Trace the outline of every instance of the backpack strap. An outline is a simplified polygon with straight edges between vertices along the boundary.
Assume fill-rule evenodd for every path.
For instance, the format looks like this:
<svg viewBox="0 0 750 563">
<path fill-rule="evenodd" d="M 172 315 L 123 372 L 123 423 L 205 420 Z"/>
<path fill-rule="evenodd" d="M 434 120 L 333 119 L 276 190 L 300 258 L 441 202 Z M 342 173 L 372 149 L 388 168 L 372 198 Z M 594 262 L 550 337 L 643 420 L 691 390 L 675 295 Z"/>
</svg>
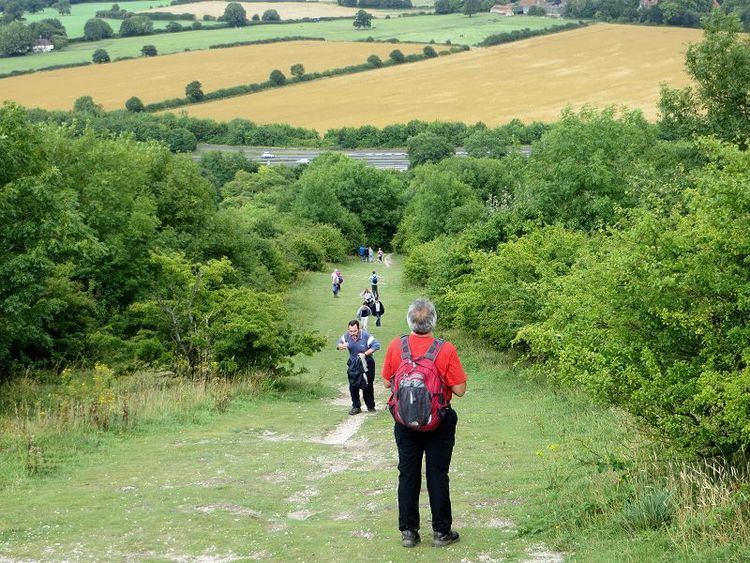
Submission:
<svg viewBox="0 0 750 563">
<path fill-rule="evenodd" d="M 444 343 L 444 340 L 440 338 L 435 338 L 431 344 L 428 350 L 423 357 L 429 360 L 434 362 L 442 347 Z"/>
<path fill-rule="evenodd" d="M 400 337 L 401 353 L 401 360 L 411 360 L 411 353 L 408 340 L 408 335 L 403 335 Z"/>
</svg>

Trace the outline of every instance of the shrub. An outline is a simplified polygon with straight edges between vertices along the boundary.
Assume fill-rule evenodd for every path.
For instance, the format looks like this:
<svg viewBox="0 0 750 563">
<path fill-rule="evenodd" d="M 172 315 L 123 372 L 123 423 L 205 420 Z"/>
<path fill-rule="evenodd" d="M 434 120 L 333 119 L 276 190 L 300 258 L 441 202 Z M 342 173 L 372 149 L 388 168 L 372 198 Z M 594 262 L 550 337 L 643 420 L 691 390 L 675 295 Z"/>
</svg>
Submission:
<svg viewBox="0 0 750 563">
<path fill-rule="evenodd" d="M 280 21 L 280 17 L 276 9 L 269 9 L 264 11 L 261 17 L 261 21 Z"/>
<path fill-rule="evenodd" d="M 428 45 L 423 48 L 423 52 L 426 57 L 431 58 L 437 57 L 438 55 L 434 48 L 432 46 Z"/>
<path fill-rule="evenodd" d="M 126 101 L 125 106 L 128 111 L 136 113 L 144 111 L 144 105 L 140 98 L 133 96 Z"/>
<path fill-rule="evenodd" d="M 136 15 L 123 20 L 118 34 L 122 37 L 126 37 L 143 35 L 147 35 L 153 33 L 153 22 L 146 16 L 140 15 Z"/>
<path fill-rule="evenodd" d="M 91 18 L 84 24 L 84 39 L 88 41 L 97 41 L 103 39 L 112 37 L 114 33 L 110 25 L 102 19 L 96 18 Z"/>
<path fill-rule="evenodd" d="M 284 85 L 286 82 L 286 76 L 280 70 L 276 69 L 270 73 L 269 78 L 270 81 L 273 85 L 278 86 Z"/>
<path fill-rule="evenodd" d="M 367 63 L 374 67 L 382 67 L 383 63 L 381 59 L 378 55 L 374 54 L 371 54 L 367 59 Z"/>
<path fill-rule="evenodd" d="M 110 62 L 110 57 L 107 51 L 100 48 L 95 50 L 92 56 L 92 61 L 96 64 L 105 63 Z"/>
<path fill-rule="evenodd" d="M 179 23 L 175 21 L 169 21 L 165 27 L 165 28 L 167 32 L 176 32 L 181 31 L 183 30 L 183 26 Z"/>
<path fill-rule="evenodd" d="M 141 54 L 148 57 L 157 56 L 157 48 L 153 45 L 144 45 L 141 49 Z"/>
<path fill-rule="evenodd" d="M 402 51 L 397 49 L 395 49 L 389 53 L 389 57 L 395 64 L 399 64 L 405 62 L 405 57 Z"/>
<path fill-rule="evenodd" d="M 185 94 L 188 99 L 193 102 L 200 101 L 204 99 L 204 94 L 202 90 L 202 85 L 200 81 L 192 81 L 186 85 L 185 90 Z"/>
</svg>

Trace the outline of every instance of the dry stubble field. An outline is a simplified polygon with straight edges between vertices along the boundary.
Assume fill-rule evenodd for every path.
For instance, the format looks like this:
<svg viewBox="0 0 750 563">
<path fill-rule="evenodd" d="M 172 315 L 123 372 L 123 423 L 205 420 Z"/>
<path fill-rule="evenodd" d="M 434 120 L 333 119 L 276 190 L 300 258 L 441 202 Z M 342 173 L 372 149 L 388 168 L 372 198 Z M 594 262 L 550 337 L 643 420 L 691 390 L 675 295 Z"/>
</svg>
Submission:
<svg viewBox="0 0 750 563">
<path fill-rule="evenodd" d="M 358 9 L 338 5 L 334 3 L 312 2 L 239 2 L 245 10 L 248 18 L 255 14 L 262 15 L 267 9 L 273 9 L 278 12 L 282 20 L 289 19 L 354 16 Z M 164 7 L 140 11 L 139 13 L 155 12 L 186 13 L 195 14 L 199 20 L 205 15 L 209 15 L 217 17 L 223 15 L 227 5 L 226 1 L 208 0 L 201 2 Z M 393 10 L 367 10 L 375 15 L 393 14 L 400 12 Z"/>
<path fill-rule="evenodd" d="M 145 104 L 175 97 L 183 97 L 185 84 L 199 79 L 205 92 L 236 85 L 267 81 L 271 70 L 279 69 L 289 77 L 291 64 L 302 63 L 308 73 L 363 63 L 373 53 L 384 59 L 396 47 L 408 54 L 422 51 L 422 46 L 413 44 L 352 43 L 314 41 L 295 41 L 183 53 L 75 68 L 41 72 L 0 80 L 0 98 L 16 101 L 28 107 L 39 107 L 47 109 L 71 109 L 76 97 L 90 95 L 107 110 L 123 109 L 125 101 L 132 96 L 138 96 Z M 250 101 L 243 97 L 243 105 Z"/>
<path fill-rule="evenodd" d="M 332 127 L 404 123 L 413 119 L 473 122 L 482 121 L 490 125 L 504 124 L 511 119 L 553 121 L 565 106 L 622 104 L 643 110 L 647 118 L 655 118 L 660 82 L 682 87 L 690 82 L 684 70 L 684 55 L 687 44 L 701 40 L 702 31 L 693 29 L 599 24 L 582 29 L 540 37 L 485 49 L 479 49 L 427 61 L 301 84 L 286 88 L 187 107 L 189 115 L 223 121 L 241 117 L 264 123 L 284 123 L 324 130 Z"/>
</svg>

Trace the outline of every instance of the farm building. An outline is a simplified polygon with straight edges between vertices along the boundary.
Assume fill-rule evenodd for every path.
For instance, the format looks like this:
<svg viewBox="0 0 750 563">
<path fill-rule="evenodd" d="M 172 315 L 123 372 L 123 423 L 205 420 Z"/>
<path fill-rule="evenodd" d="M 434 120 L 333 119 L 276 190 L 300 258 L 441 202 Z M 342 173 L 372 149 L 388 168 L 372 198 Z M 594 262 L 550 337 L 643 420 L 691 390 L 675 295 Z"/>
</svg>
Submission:
<svg viewBox="0 0 750 563">
<path fill-rule="evenodd" d="M 514 15 L 513 7 L 510 5 L 502 5 L 498 4 L 490 7 L 490 13 L 496 13 L 501 15 L 510 16 Z"/>
</svg>

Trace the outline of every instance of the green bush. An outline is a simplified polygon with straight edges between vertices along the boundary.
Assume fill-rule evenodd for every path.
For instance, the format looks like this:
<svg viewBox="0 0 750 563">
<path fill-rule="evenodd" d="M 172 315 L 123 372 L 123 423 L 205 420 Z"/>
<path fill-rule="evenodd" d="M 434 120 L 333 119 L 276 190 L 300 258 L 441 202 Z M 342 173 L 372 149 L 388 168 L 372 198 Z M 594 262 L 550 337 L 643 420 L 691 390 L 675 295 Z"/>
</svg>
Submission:
<svg viewBox="0 0 750 563">
<path fill-rule="evenodd" d="M 100 48 L 95 50 L 92 56 L 92 62 L 96 64 L 105 63 L 110 62 L 110 56 L 106 50 Z"/>
</svg>

